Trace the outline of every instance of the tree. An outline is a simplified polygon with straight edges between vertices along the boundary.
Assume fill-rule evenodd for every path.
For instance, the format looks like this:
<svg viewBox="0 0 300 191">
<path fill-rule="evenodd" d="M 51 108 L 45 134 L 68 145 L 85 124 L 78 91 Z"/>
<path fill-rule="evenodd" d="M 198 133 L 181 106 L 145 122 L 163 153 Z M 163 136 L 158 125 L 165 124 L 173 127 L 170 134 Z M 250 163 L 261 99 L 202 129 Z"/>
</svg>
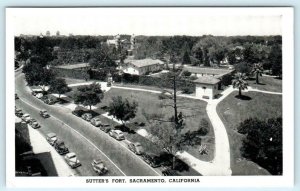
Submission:
<svg viewBox="0 0 300 191">
<path fill-rule="evenodd" d="M 137 109 L 138 107 L 138 103 L 134 101 L 132 102 L 128 102 L 130 101 L 126 98 L 124 99 L 120 96 L 116 96 L 118 97 L 112 97 L 112 101 L 109 105 L 109 109 L 108 110 L 110 115 L 112 115 L 117 119 L 122 121 L 123 125 L 124 125 L 125 122 L 128 121 L 136 116 Z"/>
<path fill-rule="evenodd" d="M 184 106 L 181 105 L 177 98 L 177 91 L 178 85 L 177 83 L 180 78 L 181 80 L 181 74 L 183 73 L 182 68 L 175 68 L 175 63 L 173 63 L 173 68 L 165 77 L 164 81 L 169 81 L 173 86 L 173 91 L 165 90 L 161 91 L 164 93 L 159 95 L 161 102 L 160 106 L 164 108 L 164 107 L 171 108 L 172 110 L 171 116 L 166 116 L 164 112 L 159 113 L 157 110 L 153 113 L 147 113 L 143 110 L 142 112 L 145 117 L 148 122 L 149 120 L 150 128 L 150 133 L 156 136 L 159 140 L 154 143 L 162 147 L 165 151 L 173 156 L 173 160 L 172 167 L 174 170 L 175 166 L 176 157 L 175 156 L 178 151 L 182 150 L 184 145 L 188 144 L 189 140 L 185 139 L 186 137 L 181 133 L 185 126 L 185 118 L 190 117 L 182 113 L 184 112 L 177 110 Z"/>
<path fill-rule="evenodd" d="M 275 75 L 276 75 L 281 78 L 282 72 L 282 48 L 281 46 L 276 44 L 277 45 L 272 46 L 269 58 L 271 63 L 272 74 Z"/>
<path fill-rule="evenodd" d="M 85 106 L 89 106 L 89 107 L 91 111 L 91 106 L 95 105 L 101 102 L 101 100 L 103 97 L 104 96 L 100 84 L 93 83 L 93 84 L 87 86 L 79 87 L 76 92 L 75 90 L 74 97 L 74 102 L 77 104 L 81 104 Z"/>
<path fill-rule="evenodd" d="M 251 118 L 246 120 L 240 124 L 238 128 L 238 132 L 245 135 L 241 149 L 242 156 L 253 161 L 254 162 L 267 169 L 271 174 L 276 175 L 282 175 L 282 165 L 283 167 L 282 160 L 283 156 L 282 155 L 282 117 L 272 118 L 265 121 L 258 120 L 257 118 Z"/>
<path fill-rule="evenodd" d="M 235 65 L 235 67 L 236 71 L 240 73 L 244 73 L 246 76 L 250 75 L 252 67 L 251 69 L 251 67 L 249 63 L 243 61 L 238 63 Z"/>
<path fill-rule="evenodd" d="M 209 132 L 209 126 L 210 126 L 208 121 L 207 120 L 203 118 L 204 119 L 201 119 L 199 126 L 198 133 L 202 136 L 204 136 L 208 134 Z"/>
<path fill-rule="evenodd" d="M 63 94 L 68 92 L 72 89 L 70 88 L 69 88 L 65 80 L 66 79 L 58 78 L 51 81 L 51 82 L 49 91 L 53 93 L 57 93 L 59 95 L 59 99 L 62 93 Z"/>
<path fill-rule="evenodd" d="M 35 62 L 31 62 L 33 63 L 26 64 L 23 68 L 23 70 L 22 70 L 25 75 L 25 79 L 30 86 L 35 85 L 37 86 L 38 84 L 45 92 L 45 87 L 49 85 L 50 85 L 51 81 L 55 79 L 55 75 L 53 71 L 42 66 Z"/>
<path fill-rule="evenodd" d="M 241 91 L 247 89 L 248 85 L 248 84 L 245 79 L 245 77 L 246 79 L 245 74 L 241 73 L 238 73 L 235 77 L 235 78 L 232 82 L 233 88 L 238 88 L 239 90 L 239 97 L 243 96 L 242 95 Z"/>
<path fill-rule="evenodd" d="M 253 68 L 252 69 L 251 73 L 255 75 L 256 80 L 256 84 L 259 84 L 259 76 L 262 76 L 263 70 L 263 68 L 261 64 L 254 64 Z"/>
<path fill-rule="evenodd" d="M 189 54 L 186 50 L 185 52 L 182 59 L 182 65 L 187 64 L 191 64 L 191 62 Z"/>
</svg>

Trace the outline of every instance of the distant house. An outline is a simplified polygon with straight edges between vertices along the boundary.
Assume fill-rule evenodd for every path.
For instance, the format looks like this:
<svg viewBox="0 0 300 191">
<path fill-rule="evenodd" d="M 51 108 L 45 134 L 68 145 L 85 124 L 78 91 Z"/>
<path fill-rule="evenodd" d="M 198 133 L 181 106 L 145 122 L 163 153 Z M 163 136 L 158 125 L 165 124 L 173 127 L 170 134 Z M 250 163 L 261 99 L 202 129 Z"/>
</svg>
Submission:
<svg viewBox="0 0 300 191">
<path fill-rule="evenodd" d="M 115 36 L 114 35 L 113 39 L 108 39 L 106 42 L 108 46 L 113 46 L 111 47 L 119 48 L 119 46 L 123 46 L 121 47 L 127 50 L 127 51 L 131 50 L 131 52 L 135 43 L 135 39 L 134 35 L 132 35 L 130 40 L 125 39 L 121 39 L 120 35 L 119 34 Z"/>
<path fill-rule="evenodd" d="M 212 99 L 216 97 L 216 95 L 218 95 L 220 90 L 219 83 L 220 85 L 220 80 L 216 78 L 209 76 L 203 76 L 201 77 L 200 77 L 194 81 L 196 84 L 196 97 L 204 98 L 208 99 Z"/>
<path fill-rule="evenodd" d="M 144 75 L 148 73 L 155 72 L 163 69 L 164 63 L 164 62 L 158 59 L 153 59 L 148 58 L 144 59 L 138 60 L 131 59 L 126 59 L 124 60 L 124 64 L 121 68 L 121 70 L 125 73 L 136 75 Z"/>
<path fill-rule="evenodd" d="M 210 68 L 190 67 L 186 67 L 183 69 L 193 73 L 191 74 L 199 78 L 193 81 L 196 85 L 196 97 L 210 99 L 214 99 L 219 93 L 221 89 L 222 78 L 227 75 L 231 75 L 232 74 L 234 70 L 226 69 Z"/>
</svg>

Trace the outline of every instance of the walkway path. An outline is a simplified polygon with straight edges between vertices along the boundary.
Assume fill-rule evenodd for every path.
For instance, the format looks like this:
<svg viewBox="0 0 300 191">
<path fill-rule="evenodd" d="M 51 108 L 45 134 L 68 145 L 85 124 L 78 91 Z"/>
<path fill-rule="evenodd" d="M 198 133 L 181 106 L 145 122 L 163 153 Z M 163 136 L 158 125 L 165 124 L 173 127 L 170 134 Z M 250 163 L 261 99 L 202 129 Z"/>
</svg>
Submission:
<svg viewBox="0 0 300 191">
<path fill-rule="evenodd" d="M 208 103 L 206 109 L 206 111 L 211 122 L 213 127 L 215 139 L 215 151 L 214 158 L 211 162 L 202 161 L 196 158 L 187 152 L 183 151 L 177 153 L 177 157 L 184 161 L 191 167 L 203 175 L 215 175 L 230 176 L 232 173 L 230 165 L 231 164 L 230 160 L 230 148 L 229 144 L 228 135 L 225 127 L 217 112 L 216 108 L 218 104 L 230 94 L 234 91 L 238 91 L 231 86 L 224 91 L 223 91 L 221 96 L 217 99 L 209 100 L 189 95 L 182 94 L 178 94 L 178 97 L 182 97 L 190 99 L 196 99 L 204 101 Z M 112 88 L 122 89 L 129 90 L 147 92 L 151 93 L 160 94 L 162 91 L 153 90 L 138 88 L 128 87 L 112 86 Z M 283 93 L 275 92 L 265 91 L 252 88 L 253 87 L 248 87 L 248 91 L 253 91 L 271 94 L 281 95 Z M 104 116 L 111 119 L 119 123 L 120 122 L 104 113 L 103 117 Z"/>
<path fill-rule="evenodd" d="M 215 155 L 213 160 L 209 162 L 199 160 L 190 154 L 184 151 L 176 154 L 178 158 L 186 162 L 189 166 L 197 171 L 203 175 L 231 175 L 230 162 L 230 150 L 228 138 L 225 126 L 224 125 L 218 115 L 216 111 L 216 107 L 218 103 L 231 93 L 234 89 L 230 87 L 223 92 L 222 96 L 217 99 L 213 100 L 209 100 L 189 95 L 179 94 L 178 97 L 182 97 L 190 99 L 195 99 L 204 101 L 208 103 L 206 109 L 214 130 L 215 138 Z M 127 90 L 147 92 L 151 93 L 160 94 L 162 91 L 153 90 L 138 88 L 128 87 L 112 86 L 112 88 L 123 89 Z M 108 116 L 106 112 L 103 116 L 120 123 L 121 122 L 111 116 Z"/>
</svg>

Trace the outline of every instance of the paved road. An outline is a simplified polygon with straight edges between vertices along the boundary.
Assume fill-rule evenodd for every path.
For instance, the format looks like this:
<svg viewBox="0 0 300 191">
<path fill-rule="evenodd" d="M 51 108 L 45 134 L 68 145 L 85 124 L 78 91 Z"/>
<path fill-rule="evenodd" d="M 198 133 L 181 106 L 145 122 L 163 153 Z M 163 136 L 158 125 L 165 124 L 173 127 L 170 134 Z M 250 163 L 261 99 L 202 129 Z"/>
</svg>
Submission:
<svg viewBox="0 0 300 191">
<path fill-rule="evenodd" d="M 17 101 L 17 105 L 29 113 L 41 123 L 43 127 L 39 130 L 44 134 L 50 132 L 54 132 L 66 142 L 67 146 L 69 146 L 71 150 L 78 154 L 79 160 L 82 160 L 83 165 L 77 169 L 78 175 L 95 175 L 92 171 L 90 165 L 91 159 L 95 157 L 100 157 L 105 160 L 106 164 L 111 171 L 110 175 L 129 176 L 157 176 L 162 174 L 159 171 L 150 167 L 139 157 L 134 154 L 126 148 L 125 143 L 121 143 L 112 138 L 97 128 L 77 117 L 71 114 L 70 110 L 66 108 L 60 107 L 54 105 L 50 106 L 45 104 L 41 101 L 31 95 L 24 79 L 24 75 L 18 71 L 15 74 L 15 78 L 16 92 L 21 99 Z M 52 117 L 44 120 L 38 117 L 38 113 L 39 109 L 46 109 Z"/>
</svg>

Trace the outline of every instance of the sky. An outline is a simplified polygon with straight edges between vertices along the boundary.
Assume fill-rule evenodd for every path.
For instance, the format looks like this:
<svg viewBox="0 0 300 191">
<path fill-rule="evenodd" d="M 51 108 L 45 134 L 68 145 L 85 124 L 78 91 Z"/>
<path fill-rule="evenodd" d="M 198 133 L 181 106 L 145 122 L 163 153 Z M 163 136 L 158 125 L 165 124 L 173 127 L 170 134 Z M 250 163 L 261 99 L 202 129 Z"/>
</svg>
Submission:
<svg viewBox="0 0 300 191">
<path fill-rule="evenodd" d="M 171 8 L 10 8 L 6 10 L 7 22 L 13 26 L 13 31 L 14 35 L 27 34 L 34 35 L 45 34 L 48 30 L 53 36 L 58 30 L 62 36 L 71 34 L 75 35 L 105 35 L 128 34 L 155 36 L 158 35 L 164 36 L 181 35 L 200 36 L 205 35 L 225 36 L 246 35 L 282 35 L 280 10 L 273 8 L 200 8 L 176 8 Z"/>
</svg>

